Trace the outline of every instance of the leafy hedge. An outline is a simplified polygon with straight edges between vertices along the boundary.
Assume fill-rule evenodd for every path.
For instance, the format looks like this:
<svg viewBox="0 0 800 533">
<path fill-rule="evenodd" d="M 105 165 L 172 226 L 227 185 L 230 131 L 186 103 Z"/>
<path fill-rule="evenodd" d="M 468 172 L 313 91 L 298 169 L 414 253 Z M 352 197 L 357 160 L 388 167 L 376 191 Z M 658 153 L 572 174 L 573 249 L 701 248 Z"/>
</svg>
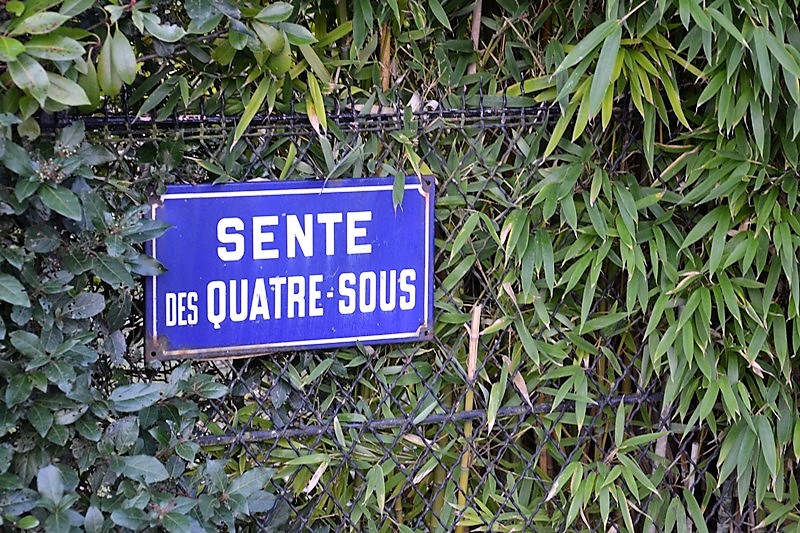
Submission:
<svg viewBox="0 0 800 533">
<path fill-rule="evenodd" d="M 467 0 L 435 1 L 248 3 L 231 0 L 100 2 L 89 0 L 0 2 L 0 343 L 0 514 L 4 525 L 54 530 L 230 527 L 268 509 L 275 529 L 289 520 L 269 488 L 272 470 L 200 449 L 193 438 L 209 419 L 203 407 L 230 391 L 190 364 L 155 373 L 141 367 L 140 276 L 158 273 L 161 266 L 142 254 L 141 243 L 166 229 L 142 216 L 165 182 L 243 179 L 257 163 L 266 177 L 312 174 L 434 172 L 446 187 L 436 216 L 447 238 L 440 240 L 437 339 L 431 359 L 405 363 L 412 376 L 436 377 L 428 391 L 464 401 L 468 387 L 492 421 L 473 437 L 474 449 L 496 445 L 491 432 L 498 409 L 529 403 L 528 390 L 552 405 L 572 400 L 575 409 L 531 429 L 540 440 L 537 476 L 550 485 L 530 490 L 517 509 L 549 511 L 540 523 L 576 528 L 602 522 L 629 529 L 729 525 L 730 514 L 748 509 L 750 527 L 797 523 L 800 501 L 794 472 L 800 452 L 796 352 L 800 339 L 800 221 L 797 216 L 800 115 L 800 34 L 797 2 L 672 1 L 546 2 L 539 5 L 502 0 L 478 10 Z M 391 137 L 401 155 L 380 166 L 384 137 L 368 134 L 351 143 L 327 116 L 334 108 L 380 115 L 397 99 L 418 110 L 463 97 L 466 104 L 494 102 L 511 106 L 556 103 L 562 116 L 548 132 L 470 139 L 435 132 L 433 146 L 414 136 L 414 115 L 404 114 L 405 129 Z M 210 158 L 202 131 L 158 145 L 105 147 L 85 138 L 80 121 L 51 137 L 39 128 L 53 112 L 92 113 L 101 107 L 108 113 L 127 111 L 155 121 L 179 115 L 235 115 L 235 124 Z M 303 112 L 318 137 L 306 155 L 281 140 L 258 154 L 248 133 L 260 113 Z M 359 516 L 382 517 L 387 494 L 403 503 L 404 479 L 386 466 L 362 464 Z M 432 371 L 436 357 L 467 367 L 468 338 L 463 331 L 474 303 L 486 303 L 480 336 L 485 346 L 497 347 L 471 390 L 461 370 Z M 448 501 L 447 513 L 458 507 L 463 524 L 530 527 L 532 517 L 508 512 L 473 478 L 465 478 L 482 504 Z M 597 406 L 592 401 L 634 391 L 660 392 L 664 400 L 656 415 L 622 402 Z M 299 495 L 314 471 L 276 456 Z M 351 479 L 320 469 L 321 487 L 336 487 L 345 507 Z M 454 434 L 439 466 L 460 463 L 464 432 Z M 503 475 L 532 465 L 528 452 L 511 450 Z M 389 387 L 419 410 L 418 382 Z M 357 408 L 392 410 L 364 389 Z M 679 456 L 691 464 L 683 470 L 671 460 Z M 395 356 L 381 351 L 376 368 Z M 698 450 L 687 459 L 686 441 Z"/>
</svg>

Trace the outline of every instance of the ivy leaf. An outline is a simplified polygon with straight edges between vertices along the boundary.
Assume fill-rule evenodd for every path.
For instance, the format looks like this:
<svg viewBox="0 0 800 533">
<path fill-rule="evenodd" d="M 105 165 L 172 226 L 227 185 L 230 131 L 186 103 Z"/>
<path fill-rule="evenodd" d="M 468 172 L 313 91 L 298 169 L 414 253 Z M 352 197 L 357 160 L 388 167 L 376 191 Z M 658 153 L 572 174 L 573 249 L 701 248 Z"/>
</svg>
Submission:
<svg viewBox="0 0 800 533">
<path fill-rule="evenodd" d="M 2 300 L 12 304 L 27 308 L 31 306 L 27 292 L 21 283 L 14 277 L 8 274 L 0 274 L 0 300 Z"/>
<path fill-rule="evenodd" d="M 63 187 L 45 185 L 39 189 L 39 197 L 46 206 L 62 215 L 74 220 L 80 221 L 82 217 L 82 210 L 77 196 L 71 191 Z"/>
</svg>

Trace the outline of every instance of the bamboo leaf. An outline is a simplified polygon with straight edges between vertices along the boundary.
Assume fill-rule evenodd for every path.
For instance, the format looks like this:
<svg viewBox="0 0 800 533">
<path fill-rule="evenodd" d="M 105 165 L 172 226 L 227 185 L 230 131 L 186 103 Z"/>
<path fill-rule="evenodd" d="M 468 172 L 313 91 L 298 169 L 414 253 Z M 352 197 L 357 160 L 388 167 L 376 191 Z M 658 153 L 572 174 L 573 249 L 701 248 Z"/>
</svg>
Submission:
<svg viewBox="0 0 800 533">
<path fill-rule="evenodd" d="M 577 64 L 590 54 L 614 32 L 621 27 L 621 20 L 608 20 L 595 28 L 575 46 L 559 65 L 553 73 L 554 76 Z"/>
<path fill-rule="evenodd" d="M 270 83 L 270 79 L 264 78 L 260 83 L 256 89 L 245 107 L 241 117 L 235 129 L 231 149 L 243 135 L 247 129 L 250 123 L 262 106 Z"/>
<path fill-rule="evenodd" d="M 612 76 L 619 52 L 622 33 L 622 29 L 620 25 L 614 25 L 612 32 L 605 39 L 602 46 L 592 81 L 589 98 L 590 114 L 592 117 L 596 115 L 600 109 L 602 102 L 611 82 Z"/>
</svg>

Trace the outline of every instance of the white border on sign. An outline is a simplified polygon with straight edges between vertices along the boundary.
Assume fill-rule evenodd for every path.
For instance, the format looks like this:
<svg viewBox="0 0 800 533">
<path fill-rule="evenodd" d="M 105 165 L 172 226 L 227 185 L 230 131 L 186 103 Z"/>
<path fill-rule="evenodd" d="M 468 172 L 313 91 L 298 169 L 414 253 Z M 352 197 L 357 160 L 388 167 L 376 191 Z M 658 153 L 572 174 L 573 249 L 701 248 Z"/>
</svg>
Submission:
<svg viewBox="0 0 800 533">
<path fill-rule="evenodd" d="M 181 193 L 166 193 L 161 196 L 161 207 L 169 199 L 185 199 L 237 197 L 255 197 L 262 196 L 368 192 L 389 191 L 393 190 L 393 185 L 374 186 L 283 189 L 276 189 L 245 191 Z M 237 346 L 218 348 L 166 350 L 162 353 L 167 356 L 173 353 L 188 354 L 217 352 L 251 350 L 257 351 L 274 348 L 305 347 L 321 344 L 363 342 L 411 338 L 419 337 L 418 331 L 404 333 L 386 334 L 358 337 L 344 337 Z M 424 190 L 423 183 L 414 184 L 406 184 L 404 190 L 417 190 L 425 199 L 425 249 L 424 323 L 430 326 L 429 305 L 430 279 L 431 281 L 430 242 L 431 208 L 430 195 Z M 151 301 L 152 317 L 151 331 L 153 339 L 157 338 L 157 276 L 153 276 Z M 157 260 L 156 238 L 151 240 L 153 258 Z M 160 206 L 154 203 L 151 207 L 151 219 L 156 220 L 156 210 Z"/>
</svg>

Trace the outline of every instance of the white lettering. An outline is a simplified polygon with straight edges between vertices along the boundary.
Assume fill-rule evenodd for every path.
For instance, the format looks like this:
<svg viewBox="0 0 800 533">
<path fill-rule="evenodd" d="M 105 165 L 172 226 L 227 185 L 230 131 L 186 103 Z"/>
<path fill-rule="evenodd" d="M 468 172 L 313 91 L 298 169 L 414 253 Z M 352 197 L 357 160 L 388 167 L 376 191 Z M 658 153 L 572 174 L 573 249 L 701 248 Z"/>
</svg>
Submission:
<svg viewBox="0 0 800 533">
<path fill-rule="evenodd" d="M 305 317 L 305 278 L 302 276 L 289 276 L 287 286 L 287 318 L 301 317 Z M 295 316 L 295 306 L 297 309 L 297 313 Z"/>
<path fill-rule="evenodd" d="M 194 325 L 198 324 L 199 314 L 197 303 L 198 298 L 198 294 L 195 292 L 189 292 L 187 299 L 187 307 L 190 313 L 187 318 L 188 325 Z"/>
<path fill-rule="evenodd" d="M 298 244 L 304 256 L 309 257 L 313 256 L 314 251 L 313 242 L 313 215 L 309 214 L 304 214 L 304 222 L 301 227 L 297 215 L 287 215 L 286 223 L 287 225 L 287 257 L 291 258 L 295 258 Z"/>
<path fill-rule="evenodd" d="M 240 293 L 240 305 L 237 310 L 237 280 L 229 280 L 230 289 L 229 293 L 230 299 L 230 310 L 229 314 L 230 318 L 233 322 L 240 322 L 245 321 L 248 317 L 248 287 L 249 283 L 247 279 L 243 279 L 239 281 L 240 287 L 239 291 Z"/>
<path fill-rule="evenodd" d="M 391 279 L 387 280 L 387 271 L 381 271 L 379 275 L 380 277 L 379 289 L 380 297 L 380 309 L 383 311 L 392 311 L 396 307 L 397 281 L 397 270 L 390 270 L 389 273 Z"/>
<path fill-rule="evenodd" d="M 266 291 L 265 283 L 263 278 L 256 278 L 254 285 L 253 297 L 250 311 L 249 320 L 251 321 L 255 320 L 259 317 L 263 319 L 270 319 L 270 316 Z"/>
<path fill-rule="evenodd" d="M 364 244 L 356 244 L 356 239 L 367 237 L 367 228 L 355 226 L 357 222 L 367 222 L 372 220 L 372 213 L 369 211 L 359 211 L 355 212 L 347 212 L 346 234 L 347 240 L 347 255 L 368 254 L 372 252 L 372 245 L 368 243 Z"/>
<path fill-rule="evenodd" d="M 226 284 L 222 281 L 212 281 L 207 286 L 207 320 L 214 325 L 214 329 L 220 329 L 220 325 L 226 318 Z"/>
<path fill-rule="evenodd" d="M 318 288 L 318 284 L 324 280 L 324 275 L 311 275 L 309 278 L 309 288 L 308 292 L 309 300 L 309 316 L 323 316 L 323 308 L 319 306 L 319 301 L 321 297 L 321 292 Z"/>
<path fill-rule="evenodd" d="M 282 293 L 282 287 L 286 285 L 287 277 L 273 277 L 269 279 L 269 283 L 272 288 L 274 292 L 274 319 L 281 319 Z"/>
<path fill-rule="evenodd" d="M 415 306 L 415 286 L 412 282 L 416 280 L 416 271 L 413 269 L 403 269 L 400 273 L 400 280 L 399 284 L 401 293 L 399 300 L 399 305 L 401 310 L 412 310 Z"/>
<path fill-rule="evenodd" d="M 231 229 L 240 232 L 244 230 L 244 223 L 240 218 L 224 218 L 220 219 L 217 225 L 217 236 L 219 243 L 227 245 L 234 245 L 232 250 L 227 246 L 221 246 L 217 247 L 217 252 L 220 259 L 224 261 L 238 261 L 244 256 L 245 246 L 244 236 L 239 233 L 229 233 L 228 230 Z"/>
<path fill-rule="evenodd" d="M 275 259 L 279 257 L 279 253 L 277 249 L 264 249 L 262 245 L 274 242 L 274 233 L 270 231 L 263 231 L 264 226 L 277 226 L 279 220 L 277 216 L 257 216 L 252 218 L 253 224 L 253 260 L 266 259 Z"/>
<path fill-rule="evenodd" d="M 331 256 L 335 254 L 335 247 L 334 230 L 335 224 L 343 222 L 342 213 L 319 213 L 317 216 L 317 222 L 321 224 L 325 225 L 325 243 L 326 255 Z"/>
<path fill-rule="evenodd" d="M 342 273 L 339 277 L 339 294 L 344 298 L 339 300 L 339 310 L 340 314 L 351 314 L 355 312 L 356 308 L 356 291 L 354 287 L 356 284 L 356 274 L 347 272 L 349 273 Z"/>
<path fill-rule="evenodd" d="M 376 294 L 377 290 L 376 283 L 376 276 L 375 272 L 362 272 L 359 278 L 359 310 L 364 313 L 368 313 L 373 312 L 376 308 L 376 302 L 377 298 Z"/>
<path fill-rule="evenodd" d="M 168 327 L 177 326 L 177 293 L 165 293 L 165 325 Z"/>
</svg>

